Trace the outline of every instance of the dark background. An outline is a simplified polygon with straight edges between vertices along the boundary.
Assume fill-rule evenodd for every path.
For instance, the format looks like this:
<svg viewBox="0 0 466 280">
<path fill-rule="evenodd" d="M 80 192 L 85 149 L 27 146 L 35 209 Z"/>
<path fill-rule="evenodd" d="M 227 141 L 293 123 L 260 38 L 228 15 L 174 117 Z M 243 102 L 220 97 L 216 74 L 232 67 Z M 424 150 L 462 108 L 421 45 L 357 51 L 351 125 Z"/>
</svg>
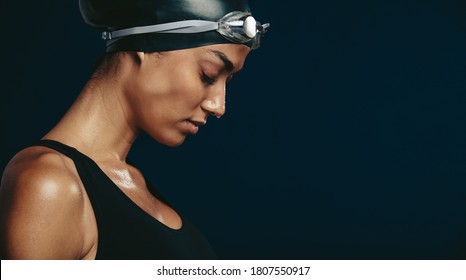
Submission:
<svg viewBox="0 0 466 280">
<path fill-rule="evenodd" d="M 374 0 L 250 1 L 256 19 L 272 22 L 263 47 L 249 56 L 245 68 L 228 87 L 227 115 L 219 120 L 211 120 L 208 125 L 178 148 L 163 147 L 143 133 L 129 154 L 132 160 L 182 213 L 199 225 L 222 259 L 466 259 L 466 6 L 462 1 L 422 0 Z M 72 103 L 89 77 L 94 59 L 105 50 L 99 32 L 85 25 L 80 16 L 77 1 L 26 1 L 1 0 L 0 5 L 1 100 L 0 115 L 1 132 L 0 169 L 21 148 L 34 142 L 51 129 Z"/>
</svg>

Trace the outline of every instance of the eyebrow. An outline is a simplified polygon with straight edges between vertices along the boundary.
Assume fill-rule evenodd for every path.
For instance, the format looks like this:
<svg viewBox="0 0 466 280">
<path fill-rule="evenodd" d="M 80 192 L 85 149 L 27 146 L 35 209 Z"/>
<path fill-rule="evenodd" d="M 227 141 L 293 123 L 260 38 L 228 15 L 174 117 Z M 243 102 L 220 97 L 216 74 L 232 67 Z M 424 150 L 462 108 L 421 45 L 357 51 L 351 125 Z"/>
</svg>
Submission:
<svg viewBox="0 0 466 280">
<path fill-rule="evenodd" d="M 218 58 L 224 63 L 224 67 L 228 72 L 232 72 L 234 69 L 234 65 L 232 61 L 230 60 L 226 54 L 220 51 L 216 50 L 211 50 L 211 53 L 215 55 Z"/>
</svg>

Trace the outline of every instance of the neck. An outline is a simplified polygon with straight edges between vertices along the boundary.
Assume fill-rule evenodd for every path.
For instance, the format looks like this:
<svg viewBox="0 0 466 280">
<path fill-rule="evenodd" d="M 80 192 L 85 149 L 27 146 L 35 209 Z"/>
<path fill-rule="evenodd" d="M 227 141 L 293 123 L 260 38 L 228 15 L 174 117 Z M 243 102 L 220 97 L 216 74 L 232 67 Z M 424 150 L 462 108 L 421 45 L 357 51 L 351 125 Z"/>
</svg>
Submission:
<svg viewBox="0 0 466 280">
<path fill-rule="evenodd" d="M 130 149 L 138 134 L 138 129 L 128 107 L 123 94 L 124 90 L 120 83 L 116 82 L 117 79 L 99 79 L 88 83 L 79 96 L 65 115 L 53 129 L 42 138 L 56 140 L 73 147 L 90 157 L 96 161 L 119 161 L 124 162 Z"/>
</svg>

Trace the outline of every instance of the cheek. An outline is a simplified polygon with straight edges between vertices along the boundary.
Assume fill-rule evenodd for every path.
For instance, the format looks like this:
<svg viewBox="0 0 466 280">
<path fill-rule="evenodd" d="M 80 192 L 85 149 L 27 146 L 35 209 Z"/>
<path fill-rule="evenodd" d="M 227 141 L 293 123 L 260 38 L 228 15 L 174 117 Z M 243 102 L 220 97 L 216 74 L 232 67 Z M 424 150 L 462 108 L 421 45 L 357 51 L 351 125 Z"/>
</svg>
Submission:
<svg viewBox="0 0 466 280">
<path fill-rule="evenodd" d="M 168 83 L 165 88 L 167 90 L 166 97 L 174 104 L 178 104 L 180 107 L 180 109 L 194 109 L 198 107 L 202 102 L 205 98 L 207 93 L 206 89 L 201 81 L 199 72 L 195 70 L 184 69 L 180 67 L 180 69 L 174 73 L 169 77 L 167 77 L 165 81 Z"/>
<path fill-rule="evenodd" d="M 206 89 L 200 78 L 198 71 L 193 69 L 187 69 L 187 67 L 179 67 L 166 71 L 155 73 L 149 73 L 138 75 L 135 79 L 130 88 L 130 102 L 135 119 L 139 127 L 153 136 L 165 133 L 178 125 L 181 120 L 192 117 L 193 113 L 199 108 L 207 93 Z"/>
</svg>

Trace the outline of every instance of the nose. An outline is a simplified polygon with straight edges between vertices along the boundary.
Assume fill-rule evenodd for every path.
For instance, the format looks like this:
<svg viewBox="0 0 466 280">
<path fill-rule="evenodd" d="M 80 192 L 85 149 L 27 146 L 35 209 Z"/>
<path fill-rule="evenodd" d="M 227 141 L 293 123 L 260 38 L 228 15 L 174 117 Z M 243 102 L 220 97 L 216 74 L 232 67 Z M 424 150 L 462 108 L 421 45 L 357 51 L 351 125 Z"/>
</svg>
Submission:
<svg viewBox="0 0 466 280">
<path fill-rule="evenodd" d="M 210 95 L 202 102 L 201 107 L 210 114 L 218 118 L 221 118 L 225 113 L 226 108 L 225 107 L 225 103 L 226 91 L 225 86 L 223 86 L 213 94 Z"/>
</svg>

